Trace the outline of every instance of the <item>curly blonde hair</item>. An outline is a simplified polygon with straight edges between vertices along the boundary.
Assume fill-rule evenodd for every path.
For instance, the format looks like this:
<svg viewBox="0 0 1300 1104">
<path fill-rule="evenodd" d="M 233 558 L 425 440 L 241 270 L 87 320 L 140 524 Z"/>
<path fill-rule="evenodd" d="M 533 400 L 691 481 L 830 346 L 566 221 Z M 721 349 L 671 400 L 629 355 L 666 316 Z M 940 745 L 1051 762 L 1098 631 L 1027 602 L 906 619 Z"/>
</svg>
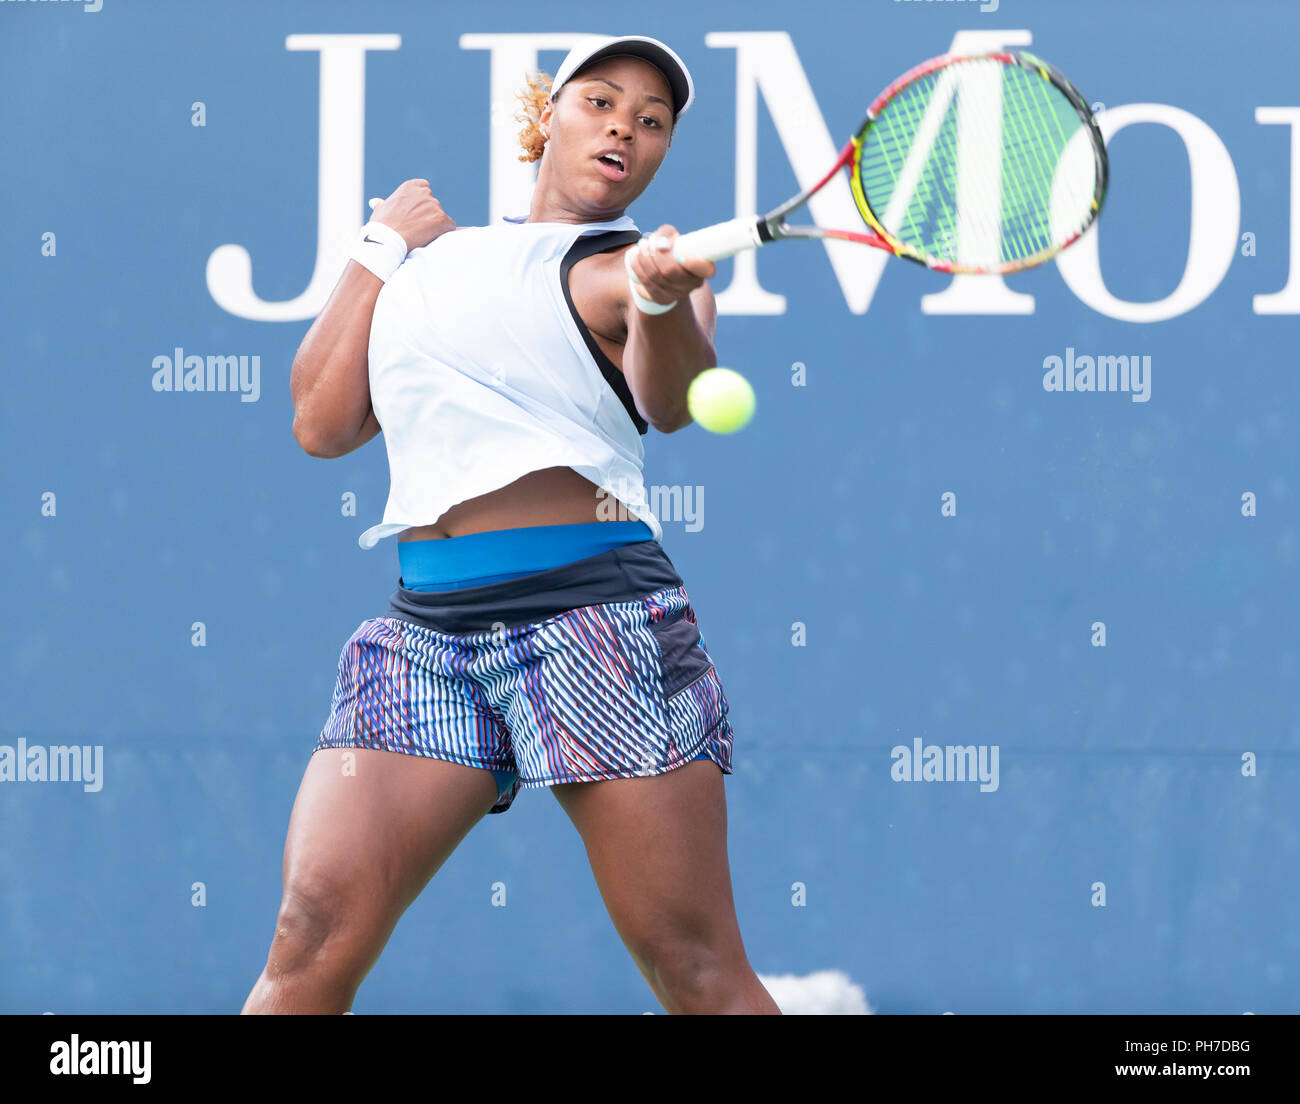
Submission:
<svg viewBox="0 0 1300 1104">
<path fill-rule="evenodd" d="M 517 159 L 522 162 L 535 162 L 542 157 L 547 140 L 540 128 L 539 119 L 548 99 L 553 78 L 545 72 L 537 71 L 526 78 L 526 87 L 515 95 L 524 109 L 514 115 L 515 119 L 525 124 L 519 135 L 520 146 L 524 152 Z"/>
<path fill-rule="evenodd" d="M 549 97 L 553 77 L 541 70 L 526 76 L 526 86 L 515 95 L 523 109 L 512 117 L 525 125 L 519 135 L 519 142 L 523 152 L 517 159 L 522 162 L 536 162 L 543 156 L 547 140 L 540 127 L 539 119 Z M 674 117 L 669 126 L 669 143 L 675 131 L 676 122 Z M 552 102 L 558 102 L 558 92 Z"/>
</svg>

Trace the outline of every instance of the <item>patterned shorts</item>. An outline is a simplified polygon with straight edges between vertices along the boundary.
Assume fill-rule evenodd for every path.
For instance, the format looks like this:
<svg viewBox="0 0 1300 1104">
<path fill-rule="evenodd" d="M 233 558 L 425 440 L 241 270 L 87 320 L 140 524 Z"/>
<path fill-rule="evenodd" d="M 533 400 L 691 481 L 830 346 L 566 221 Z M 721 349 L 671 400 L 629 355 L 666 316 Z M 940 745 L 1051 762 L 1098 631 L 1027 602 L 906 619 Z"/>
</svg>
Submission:
<svg viewBox="0 0 1300 1104">
<path fill-rule="evenodd" d="M 490 813 L 506 812 L 521 787 L 657 775 L 704 757 L 730 775 L 733 737 L 725 694 L 681 579 L 658 542 L 648 539 L 519 578 L 451 591 L 412 591 L 399 584 L 386 615 L 363 622 L 342 648 L 330 714 L 315 748 L 365 747 L 435 758 L 495 771 L 500 796 Z"/>
</svg>

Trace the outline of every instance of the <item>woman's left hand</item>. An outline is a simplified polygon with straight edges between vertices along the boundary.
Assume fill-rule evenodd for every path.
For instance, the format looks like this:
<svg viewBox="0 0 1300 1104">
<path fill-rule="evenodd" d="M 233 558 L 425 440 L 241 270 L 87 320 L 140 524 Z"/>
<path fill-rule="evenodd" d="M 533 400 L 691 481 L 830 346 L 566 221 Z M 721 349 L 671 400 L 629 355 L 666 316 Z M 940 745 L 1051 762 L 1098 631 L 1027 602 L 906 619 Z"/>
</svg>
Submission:
<svg viewBox="0 0 1300 1104">
<path fill-rule="evenodd" d="M 678 262 L 672 254 L 672 245 L 679 234 L 673 226 L 665 224 L 652 235 L 629 247 L 630 259 L 625 262 L 629 270 L 641 286 L 638 294 L 661 304 L 672 303 L 690 294 L 716 273 L 716 264 L 712 261 L 689 257 L 685 265 Z"/>
</svg>

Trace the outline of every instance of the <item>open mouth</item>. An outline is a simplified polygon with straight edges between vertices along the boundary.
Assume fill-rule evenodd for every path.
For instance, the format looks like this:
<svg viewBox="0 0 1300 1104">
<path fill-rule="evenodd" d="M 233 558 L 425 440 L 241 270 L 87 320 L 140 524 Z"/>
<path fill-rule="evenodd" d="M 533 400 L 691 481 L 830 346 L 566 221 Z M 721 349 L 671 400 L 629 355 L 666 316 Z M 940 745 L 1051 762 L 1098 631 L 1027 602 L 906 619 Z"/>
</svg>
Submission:
<svg viewBox="0 0 1300 1104">
<path fill-rule="evenodd" d="M 625 163 L 617 155 L 609 154 L 602 154 L 595 159 L 603 174 L 613 180 L 624 180 L 628 175 L 628 171 Z"/>
</svg>

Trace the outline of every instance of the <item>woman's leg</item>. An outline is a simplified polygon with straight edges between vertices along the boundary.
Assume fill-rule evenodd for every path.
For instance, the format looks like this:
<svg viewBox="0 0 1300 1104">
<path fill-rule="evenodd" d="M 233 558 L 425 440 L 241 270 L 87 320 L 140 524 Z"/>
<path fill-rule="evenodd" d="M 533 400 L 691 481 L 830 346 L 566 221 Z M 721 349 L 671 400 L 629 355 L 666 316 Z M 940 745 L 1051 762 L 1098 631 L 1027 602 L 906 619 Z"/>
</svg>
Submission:
<svg viewBox="0 0 1300 1104">
<path fill-rule="evenodd" d="M 283 858 L 283 894 L 267 962 L 244 1006 L 243 1013 L 342 1013 L 349 1009 L 357 989 L 378 958 L 398 920 L 470 829 L 497 802 L 497 783 L 490 771 L 411 754 L 360 748 L 324 748 L 312 754 L 294 804 Z"/>
<path fill-rule="evenodd" d="M 745 954 L 734 909 L 726 843 L 726 813 L 723 774 L 714 763 L 697 761 L 657 776 L 555 785 L 550 788 L 582 837 L 601 896 L 618 933 L 658 999 L 669 1013 L 779 1013 L 779 1008 L 755 974 Z"/>
</svg>

